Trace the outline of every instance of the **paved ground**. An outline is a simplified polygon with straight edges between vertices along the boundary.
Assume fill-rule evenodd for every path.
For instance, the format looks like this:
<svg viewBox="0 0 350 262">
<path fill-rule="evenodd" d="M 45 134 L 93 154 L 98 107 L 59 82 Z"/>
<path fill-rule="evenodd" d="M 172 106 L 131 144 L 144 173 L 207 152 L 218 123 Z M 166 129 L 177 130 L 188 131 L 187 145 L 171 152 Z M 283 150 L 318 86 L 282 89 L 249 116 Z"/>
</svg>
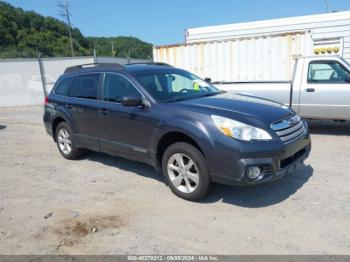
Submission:
<svg viewBox="0 0 350 262">
<path fill-rule="evenodd" d="M 350 160 L 350 123 L 340 124 L 311 122 L 313 147 L 311 156 L 303 167 L 293 176 L 268 185 L 246 188 L 215 185 L 209 197 L 200 203 L 187 202 L 174 196 L 164 184 L 159 174 L 146 165 L 97 153 L 90 153 L 79 161 L 64 160 L 59 154 L 55 145 L 45 132 L 41 120 L 42 112 L 41 106 L 11 109 L 0 108 L 0 254 L 177 254 L 350 254 Z"/>
</svg>

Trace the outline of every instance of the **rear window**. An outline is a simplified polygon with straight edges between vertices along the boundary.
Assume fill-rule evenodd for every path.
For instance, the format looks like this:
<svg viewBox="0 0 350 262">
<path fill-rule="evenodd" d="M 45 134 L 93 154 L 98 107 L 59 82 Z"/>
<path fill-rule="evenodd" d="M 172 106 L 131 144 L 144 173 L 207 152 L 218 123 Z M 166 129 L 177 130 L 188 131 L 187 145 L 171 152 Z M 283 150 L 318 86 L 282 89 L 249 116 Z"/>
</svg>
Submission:
<svg viewBox="0 0 350 262">
<path fill-rule="evenodd" d="M 97 98 L 97 90 L 99 79 L 99 74 L 85 74 L 87 75 L 82 75 L 77 77 L 76 81 L 69 94 L 69 96 L 74 97 L 88 99 L 92 99 L 96 100 Z"/>
<path fill-rule="evenodd" d="M 61 80 L 55 88 L 55 90 L 54 92 L 59 95 L 67 95 L 72 84 L 74 78 L 73 77 L 69 77 Z"/>
</svg>

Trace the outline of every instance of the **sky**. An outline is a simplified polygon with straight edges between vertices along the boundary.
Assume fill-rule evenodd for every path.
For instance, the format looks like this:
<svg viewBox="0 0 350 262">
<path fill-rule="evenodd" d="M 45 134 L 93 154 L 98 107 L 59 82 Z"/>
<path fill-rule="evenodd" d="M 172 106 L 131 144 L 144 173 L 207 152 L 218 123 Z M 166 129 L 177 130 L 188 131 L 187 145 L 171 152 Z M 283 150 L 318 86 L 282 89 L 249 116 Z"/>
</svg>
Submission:
<svg viewBox="0 0 350 262">
<path fill-rule="evenodd" d="M 196 27 L 216 25 L 278 18 L 325 13 L 328 5 L 328 11 L 350 11 L 350 0 L 88 0 L 68 0 L 72 25 L 78 28 L 86 36 L 132 36 L 137 37 L 144 41 L 157 45 L 184 43 L 185 29 Z M 46 16 L 52 16 L 59 19 L 64 20 L 60 15 L 60 10 L 57 0 L 7 0 L 6 2 L 26 10 L 32 10 Z"/>
</svg>

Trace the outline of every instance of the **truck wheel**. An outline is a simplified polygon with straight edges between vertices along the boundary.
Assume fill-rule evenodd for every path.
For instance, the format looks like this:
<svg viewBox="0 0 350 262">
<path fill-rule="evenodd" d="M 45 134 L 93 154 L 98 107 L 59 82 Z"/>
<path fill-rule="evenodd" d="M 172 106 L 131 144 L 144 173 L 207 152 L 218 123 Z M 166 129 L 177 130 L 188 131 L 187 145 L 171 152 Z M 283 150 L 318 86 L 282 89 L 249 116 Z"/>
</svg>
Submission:
<svg viewBox="0 0 350 262">
<path fill-rule="evenodd" d="M 210 186 L 210 180 L 208 168 L 206 162 L 206 160 L 200 151 L 196 148 L 188 143 L 178 142 L 168 147 L 163 155 L 162 164 L 162 172 L 166 180 L 167 184 L 176 195 L 184 199 L 192 201 L 200 200 L 202 198 L 207 194 Z"/>
<path fill-rule="evenodd" d="M 61 122 L 57 127 L 56 129 L 55 136 L 56 141 L 59 151 L 64 158 L 71 160 L 77 159 L 78 157 L 82 155 L 82 150 L 76 147 L 74 140 L 72 137 L 72 132 L 70 127 L 67 123 L 63 122 Z"/>
</svg>

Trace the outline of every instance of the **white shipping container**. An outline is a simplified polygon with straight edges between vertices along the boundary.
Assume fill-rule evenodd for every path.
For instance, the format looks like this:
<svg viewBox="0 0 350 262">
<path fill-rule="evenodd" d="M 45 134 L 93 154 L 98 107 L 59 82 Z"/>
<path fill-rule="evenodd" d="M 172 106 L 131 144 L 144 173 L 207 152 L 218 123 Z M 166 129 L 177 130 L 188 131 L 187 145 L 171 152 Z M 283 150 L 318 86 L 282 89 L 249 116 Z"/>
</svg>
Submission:
<svg viewBox="0 0 350 262">
<path fill-rule="evenodd" d="M 210 77 L 214 81 L 238 81 L 291 80 L 295 58 L 299 56 L 308 56 L 339 55 L 350 62 L 350 11 L 316 15 L 251 22 L 186 29 L 186 44 L 182 45 L 161 46 L 153 48 L 154 61 L 167 63 L 193 72 L 202 77 Z"/>
<path fill-rule="evenodd" d="M 185 69 L 194 73 L 203 78 L 208 76 L 214 81 L 241 81 L 290 80 L 292 75 L 294 64 L 294 58 L 301 56 L 306 56 L 312 54 L 313 43 L 309 32 L 290 32 L 288 33 L 240 38 L 222 41 L 215 41 L 194 43 L 185 45 L 155 46 L 153 50 L 154 61 L 167 63 L 177 67 Z"/>
<path fill-rule="evenodd" d="M 308 32 L 312 38 L 314 55 L 320 55 L 329 54 L 341 56 L 350 62 L 350 11 L 345 11 L 341 12 L 336 12 L 306 16 L 292 17 L 259 21 L 212 26 L 186 29 L 185 44 L 213 41 L 224 41 L 244 37 L 255 37 L 274 34 L 288 33 L 297 31 Z"/>
</svg>

